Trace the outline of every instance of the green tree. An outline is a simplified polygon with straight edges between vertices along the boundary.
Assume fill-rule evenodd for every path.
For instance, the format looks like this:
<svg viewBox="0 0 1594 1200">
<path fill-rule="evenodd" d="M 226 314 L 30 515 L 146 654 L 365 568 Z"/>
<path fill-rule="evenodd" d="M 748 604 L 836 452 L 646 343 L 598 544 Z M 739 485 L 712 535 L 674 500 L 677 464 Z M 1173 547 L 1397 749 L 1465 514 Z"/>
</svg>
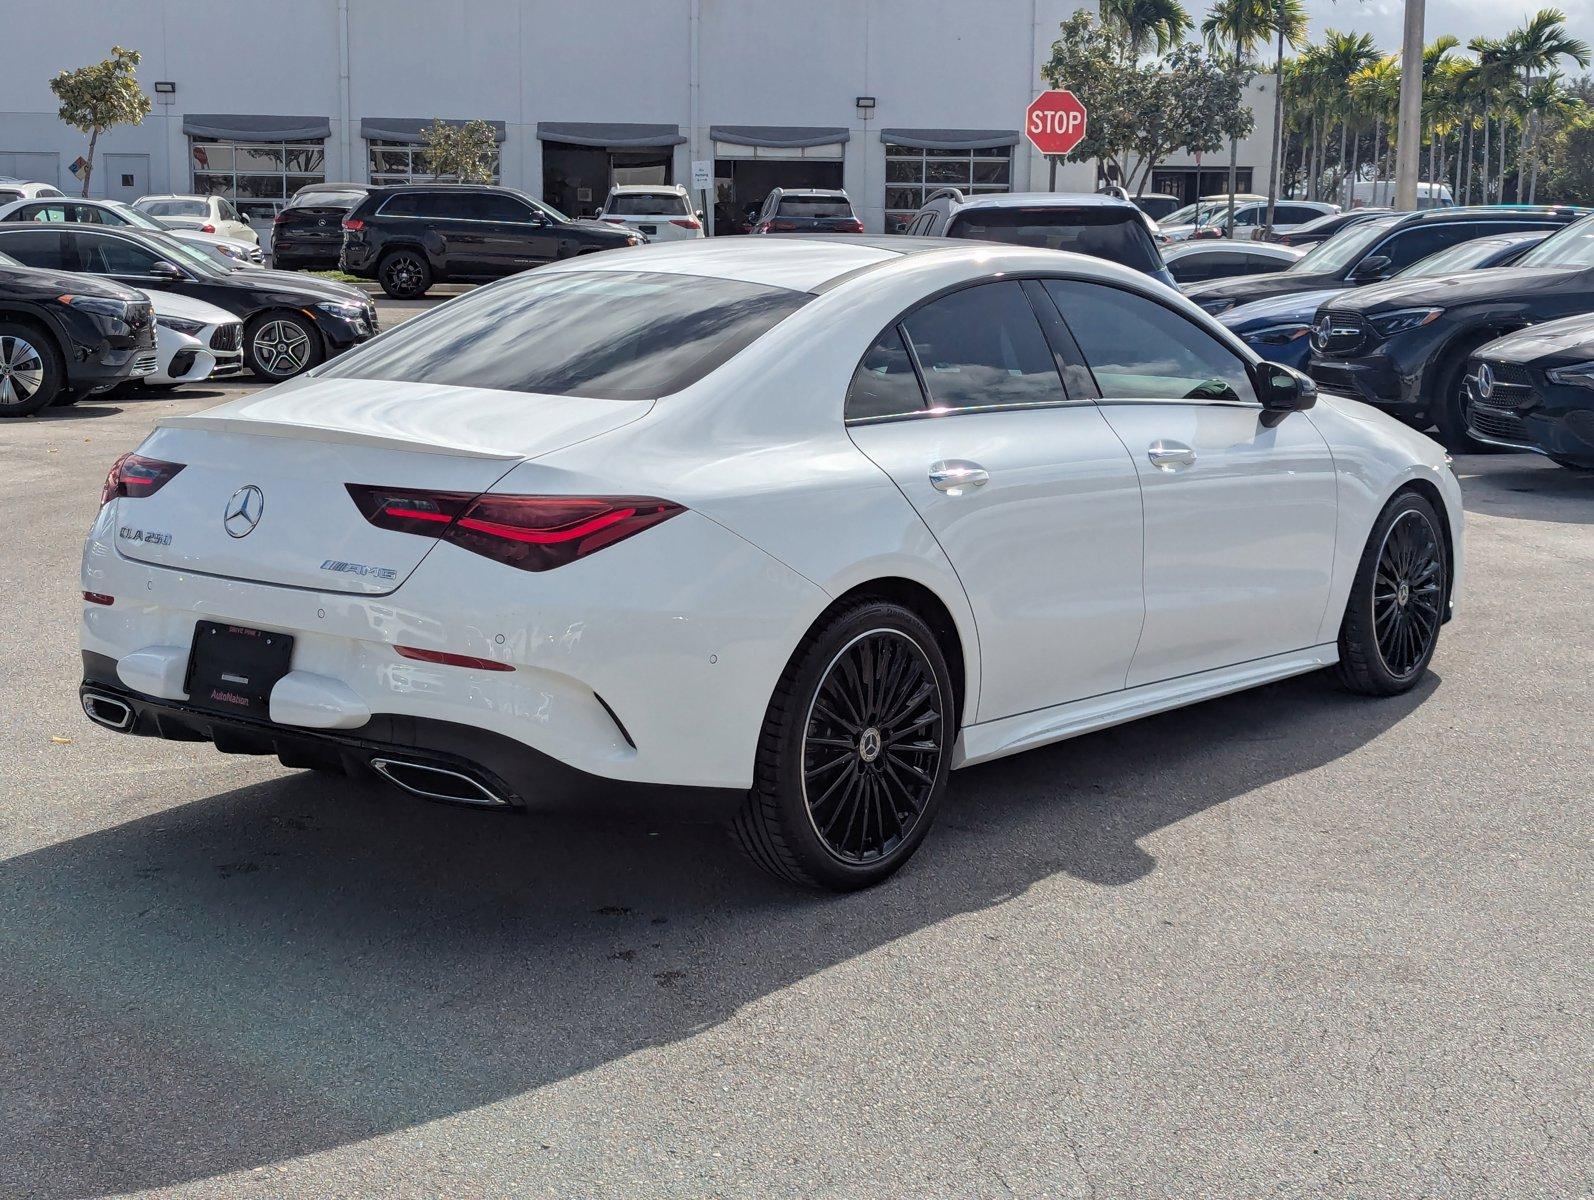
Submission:
<svg viewBox="0 0 1594 1200">
<path fill-rule="evenodd" d="M 1218 0 L 1200 26 L 1203 36 L 1214 53 L 1232 50 L 1232 69 L 1236 72 L 1249 72 L 1248 62 L 1255 51 L 1271 34 L 1270 16 L 1272 0 Z M 1227 223 L 1232 229 L 1237 175 L 1238 135 L 1231 134 L 1228 180 L 1229 201 Z"/>
<path fill-rule="evenodd" d="M 1149 63 L 1125 62 L 1127 31 L 1115 22 L 1099 23 L 1083 9 L 1064 22 L 1041 75 L 1054 87 L 1069 87 L 1090 111 L 1086 137 L 1067 157 L 1069 161 L 1099 160 L 1111 166 L 1126 189 L 1142 193 L 1158 160 L 1177 152 L 1203 154 L 1218 151 L 1227 136 L 1244 137 L 1255 122 L 1244 102 L 1242 77 L 1196 45 L 1184 42 Z"/>
<path fill-rule="evenodd" d="M 449 178 L 462 182 L 486 183 L 492 181 L 498 150 L 495 132 L 492 126 L 484 120 L 450 121 L 438 118 L 422 129 L 421 135 L 425 148 L 421 158 L 434 179 Z"/>
<path fill-rule="evenodd" d="M 1274 221 L 1284 130 L 1284 114 L 1284 50 L 1286 42 L 1296 50 L 1305 43 L 1308 29 L 1308 17 L 1302 0 L 1268 0 L 1267 19 L 1276 41 L 1274 114 L 1268 190 L 1267 225 L 1271 227 Z"/>
<path fill-rule="evenodd" d="M 1518 95 L 1521 124 L 1518 152 L 1517 199 L 1522 201 L 1524 181 L 1531 175 L 1536 177 L 1543 116 L 1547 108 L 1555 108 L 1553 89 L 1546 93 L 1535 77 L 1551 76 L 1564 59 L 1570 59 L 1580 66 L 1587 66 L 1590 60 L 1590 45 L 1566 32 L 1566 15 L 1557 9 L 1543 9 L 1529 18 L 1507 38 L 1511 61 L 1522 73 Z M 1531 182 L 1527 199 L 1532 199 Z"/>
<path fill-rule="evenodd" d="M 152 102 L 136 83 L 136 68 L 141 58 L 140 52 L 114 46 L 109 57 L 96 64 L 58 73 L 50 82 L 51 89 L 60 102 L 58 118 L 89 136 L 81 195 L 88 198 L 98 137 L 104 130 L 124 124 L 137 125 L 150 113 Z"/>
<path fill-rule="evenodd" d="M 1594 204 L 1594 116 L 1585 112 L 1574 117 L 1553 135 L 1547 138 L 1545 176 L 1545 190 L 1558 202 L 1573 204 Z"/>
<path fill-rule="evenodd" d="M 1188 11 L 1176 0 L 1100 0 L 1101 21 L 1105 24 L 1115 24 L 1123 30 L 1129 59 L 1136 60 L 1153 47 L 1161 55 L 1186 39 L 1192 24 Z"/>
</svg>

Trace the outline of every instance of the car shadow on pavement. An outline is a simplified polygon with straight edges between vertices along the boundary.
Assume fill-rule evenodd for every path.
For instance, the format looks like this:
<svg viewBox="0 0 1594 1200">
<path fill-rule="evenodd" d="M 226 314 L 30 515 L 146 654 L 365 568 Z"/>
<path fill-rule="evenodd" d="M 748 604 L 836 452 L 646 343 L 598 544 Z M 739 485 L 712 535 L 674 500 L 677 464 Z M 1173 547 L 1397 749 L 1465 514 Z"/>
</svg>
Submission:
<svg viewBox="0 0 1594 1200">
<path fill-rule="evenodd" d="M 1564 467 L 1535 454 L 1457 458 L 1456 470 L 1462 486 L 1464 508 L 1470 513 L 1562 524 L 1594 524 L 1594 475 Z"/>
<path fill-rule="evenodd" d="M 1101 888 L 1126 885 L 1157 869 L 1149 835 L 1284 778 L 1312 771 L 1377 738 L 1421 704 L 1439 682 L 1432 674 L 1411 695 L 1376 702 L 1348 695 L 1315 674 L 957 773 L 938 825 L 910 867 L 878 890 L 844 897 L 793 892 L 748 867 L 719 828 L 659 812 L 503 815 L 432 806 L 374 785 L 304 772 L 193 801 L 0 863 L 0 1121 L 11 1146 L 0 1169 L 0 1191 L 48 1200 L 157 1188 L 314 1153 L 494 1103 L 722 1023 L 751 1002 L 950 917 L 1001 903 L 1062 872 Z M 1337 807 L 1323 795 L 1321 821 L 1334 821 Z"/>
</svg>

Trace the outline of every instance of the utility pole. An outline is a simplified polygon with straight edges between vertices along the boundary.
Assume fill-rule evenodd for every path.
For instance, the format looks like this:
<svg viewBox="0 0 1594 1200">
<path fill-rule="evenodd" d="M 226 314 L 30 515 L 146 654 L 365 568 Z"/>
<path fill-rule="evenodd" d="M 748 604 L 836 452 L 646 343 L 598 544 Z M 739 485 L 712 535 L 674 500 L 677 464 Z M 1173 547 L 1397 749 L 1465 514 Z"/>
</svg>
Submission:
<svg viewBox="0 0 1594 1200">
<path fill-rule="evenodd" d="M 1424 0 L 1405 0 L 1405 15 L 1399 98 L 1395 208 L 1401 211 L 1416 210 L 1420 159 L 1424 17 Z"/>
</svg>

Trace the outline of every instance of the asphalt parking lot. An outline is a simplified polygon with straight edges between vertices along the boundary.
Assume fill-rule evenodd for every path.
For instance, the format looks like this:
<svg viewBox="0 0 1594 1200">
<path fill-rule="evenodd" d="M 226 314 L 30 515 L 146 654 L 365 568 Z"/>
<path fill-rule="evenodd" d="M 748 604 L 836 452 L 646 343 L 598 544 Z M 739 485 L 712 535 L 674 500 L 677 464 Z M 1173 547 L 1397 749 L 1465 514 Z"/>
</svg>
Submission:
<svg viewBox="0 0 1594 1200">
<path fill-rule="evenodd" d="M 1427 678 L 1410 696 L 1369 702 L 1309 676 L 961 773 L 921 854 L 883 889 L 844 898 L 793 893 L 743 863 L 720 829 L 661 810 L 480 814 L 184 744 L 121 737 L 89 725 L 77 708 L 78 551 L 107 465 L 164 414 L 202 408 L 255 384 L 95 402 L 0 426 L 0 508 L 10 532 L 0 563 L 0 1094 L 0 1195 L 55 1199 L 135 1192 L 185 1196 L 1581 1196 L 1591 1192 L 1590 799 L 1594 794 L 1594 481 L 1525 454 L 1463 458 L 1470 578 Z M 416 308 L 383 303 L 384 325 Z"/>
</svg>

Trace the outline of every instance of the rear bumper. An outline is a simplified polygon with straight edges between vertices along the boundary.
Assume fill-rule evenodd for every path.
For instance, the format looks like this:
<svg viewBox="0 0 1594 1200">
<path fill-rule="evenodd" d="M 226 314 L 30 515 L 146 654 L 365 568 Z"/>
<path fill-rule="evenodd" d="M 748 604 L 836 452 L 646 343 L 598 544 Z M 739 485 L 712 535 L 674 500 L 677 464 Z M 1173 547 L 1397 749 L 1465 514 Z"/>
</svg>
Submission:
<svg viewBox="0 0 1594 1200">
<path fill-rule="evenodd" d="M 190 709 L 185 675 L 197 620 L 213 620 L 293 635 L 290 675 L 271 692 L 268 715 L 274 738 L 394 741 L 371 730 L 399 721 L 442 723 L 495 735 L 584 774 L 622 782 L 739 789 L 750 787 L 760 728 L 774 687 L 802 633 L 829 601 L 821 590 L 705 517 L 689 512 L 579 563 L 540 574 L 520 572 L 447 544 L 437 545 L 394 592 L 343 592 L 227 579 L 138 561 L 121 554 L 117 542 L 144 533 L 134 502 L 117 501 L 103 508 L 84 550 L 82 588 L 115 600 L 82 606 L 81 649 L 111 666 L 87 677 L 165 711 Z M 514 669 L 488 670 L 418 661 L 397 654 L 395 643 L 491 660 Z"/>
<path fill-rule="evenodd" d="M 446 721 L 389 714 L 376 715 L 356 732 L 308 730 L 214 714 L 179 702 L 155 699 L 128 689 L 119 679 L 115 659 L 85 651 L 80 696 L 86 714 L 98 724 L 130 735 L 212 743 L 222 753 L 275 756 L 288 767 L 338 770 L 353 776 L 369 769 L 426 798 L 490 808 L 520 808 L 570 802 L 611 802 L 624 799 L 663 800 L 710 815 L 729 814 L 746 794 L 740 789 L 687 788 L 621 783 L 586 773 L 501 734 Z"/>
</svg>

